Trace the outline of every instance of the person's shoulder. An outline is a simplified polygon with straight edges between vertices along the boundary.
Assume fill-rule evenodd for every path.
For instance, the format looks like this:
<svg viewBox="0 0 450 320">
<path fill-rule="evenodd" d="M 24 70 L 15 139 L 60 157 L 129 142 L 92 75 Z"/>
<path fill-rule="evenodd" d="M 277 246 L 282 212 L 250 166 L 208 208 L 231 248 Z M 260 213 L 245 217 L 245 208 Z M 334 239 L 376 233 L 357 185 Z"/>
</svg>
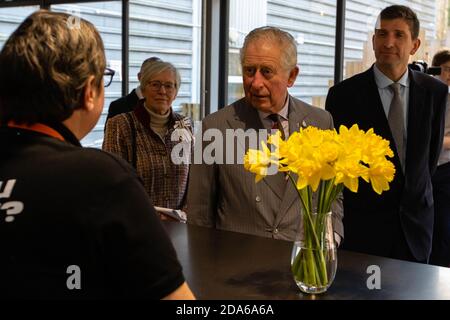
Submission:
<svg viewBox="0 0 450 320">
<path fill-rule="evenodd" d="M 120 113 L 113 116 L 108 120 L 108 123 L 112 125 L 120 125 L 126 122 L 127 120 L 128 115 L 126 114 L 128 113 L 132 114 L 132 112 L 123 112 L 125 113 Z"/>
<path fill-rule="evenodd" d="M 292 107 L 300 109 L 306 108 L 308 110 L 312 110 L 315 112 L 323 112 L 327 113 L 325 110 L 318 107 L 312 105 L 291 95 L 289 95 L 291 101 L 290 108 L 292 105 Z"/>
<path fill-rule="evenodd" d="M 135 172 L 128 162 L 121 158 L 111 153 L 94 148 L 73 148 L 67 153 L 66 160 L 67 171 L 74 170 L 72 171 L 80 173 L 80 179 L 85 180 L 93 180 L 89 183 L 98 184 L 102 184 L 117 183 L 121 180 L 129 178 L 135 178 L 137 177 Z M 69 161 L 69 159 L 73 159 L 73 161 Z"/>
<path fill-rule="evenodd" d="M 131 92 L 127 95 L 117 99 L 111 102 L 109 107 L 108 114 L 109 118 L 111 118 L 116 115 L 119 114 L 131 111 L 134 109 L 139 100 L 136 93 L 134 88 L 132 92 Z"/>
<path fill-rule="evenodd" d="M 423 87 L 428 90 L 443 94 L 448 94 L 448 86 L 444 83 L 438 79 L 430 75 L 420 72 L 414 70 L 410 70 L 411 73 L 414 81 L 419 85 Z"/>
<path fill-rule="evenodd" d="M 191 118 L 185 115 L 178 113 L 174 111 L 173 110 L 172 115 L 174 120 L 177 121 L 192 121 Z"/>
<path fill-rule="evenodd" d="M 126 112 L 117 114 L 110 118 L 106 124 L 106 129 L 107 131 L 112 130 L 114 130 L 118 132 L 127 133 L 127 135 L 130 131 L 130 121 L 134 122 L 138 122 L 138 121 L 133 111 L 129 111 L 131 112 Z"/>
<path fill-rule="evenodd" d="M 111 102 L 109 108 L 111 112 L 111 110 L 113 111 L 126 103 L 126 96 L 123 96 Z"/>
<path fill-rule="evenodd" d="M 239 100 L 205 117 L 202 122 L 205 125 L 213 127 L 219 127 L 224 124 L 224 120 L 231 119 L 235 118 L 237 114 L 241 109 L 250 107 L 245 103 L 245 97 Z"/>
<path fill-rule="evenodd" d="M 324 109 L 314 106 L 310 104 L 292 96 L 290 96 L 291 101 L 291 105 L 293 108 L 305 113 L 310 117 L 312 117 L 318 120 L 328 121 L 330 117 L 330 113 Z"/>
<path fill-rule="evenodd" d="M 346 79 L 341 81 L 329 89 L 332 90 L 336 91 L 342 90 L 355 90 L 355 88 L 365 84 L 367 79 L 372 76 L 373 78 L 373 73 L 372 68 L 369 69 L 361 73 L 356 74 Z"/>
</svg>

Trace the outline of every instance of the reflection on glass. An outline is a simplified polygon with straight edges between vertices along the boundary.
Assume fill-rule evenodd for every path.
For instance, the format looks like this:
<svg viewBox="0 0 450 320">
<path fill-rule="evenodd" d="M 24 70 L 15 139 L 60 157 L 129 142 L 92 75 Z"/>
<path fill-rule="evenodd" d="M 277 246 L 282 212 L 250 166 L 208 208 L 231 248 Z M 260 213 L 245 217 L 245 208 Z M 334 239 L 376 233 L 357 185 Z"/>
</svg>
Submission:
<svg viewBox="0 0 450 320">
<path fill-rule="evenodd" d="M 129 90 L 136 88 L 139 84 L 137 76 L 142 63 L 146 59 L 154 56 L 171 63 L 178 69 L 181 75 L 181 85 L 176 99 L 173 104 L 174 111 L 182 113 L 193 118 L 197 118 L 200 100 L 200 68 L 201 46 L 201 0 L 140 0 L 138 1 L 130 1 L 130 26 L 129 49 Z"/>
<path fill-rule="evenodd" d="M 121 95 L 122 76 L 121 73 L 121 17 L 122 5 L 120 1 L 109 1 L 105 2 L 75 3 L 70 4 L 52 5 L 50 10 L 54 11 L 67 13 L 73 16 L 75 21 L 78 16 L 92 23 L 97 28 L 100 33 L 104 43 L 107 62 L 107 67 L 115 71 L 111 82 L 105 89 L 105 102 L 102 114 L 96 126 L 81 142 L 83 146 L 95 147 L 100 148 L 103 140 L 104 124 L 109 105 L 112 100 Z"/>
<path fill-rule="evenodd" d="M 26 17 L 35 11 L 39 10 L 39 6 L 25 6 L 23 7 L 16 7 L 0 8 L 0 49 L 2 48 L 5 42 L 11 34 Z"/>
</svg>

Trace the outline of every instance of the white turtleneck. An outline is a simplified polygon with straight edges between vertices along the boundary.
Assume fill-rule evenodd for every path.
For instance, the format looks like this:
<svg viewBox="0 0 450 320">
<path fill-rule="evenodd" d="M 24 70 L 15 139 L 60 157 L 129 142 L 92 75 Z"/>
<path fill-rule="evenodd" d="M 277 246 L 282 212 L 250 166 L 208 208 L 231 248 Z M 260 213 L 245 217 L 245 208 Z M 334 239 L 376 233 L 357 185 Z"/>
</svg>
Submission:
<svg viewBox="0 0 450 320">
<path fill-rule="evenodd" d="M 168 130 L 168 125 L 170 113 L 170 108 L 164 115 L 158 114 L 152 111 L 144 104 L 145 108 L 149 114 L 150 116 L 150 126 L 152 130 L 156 133 L 162 138 L 165 136 Z"/>
</svg>

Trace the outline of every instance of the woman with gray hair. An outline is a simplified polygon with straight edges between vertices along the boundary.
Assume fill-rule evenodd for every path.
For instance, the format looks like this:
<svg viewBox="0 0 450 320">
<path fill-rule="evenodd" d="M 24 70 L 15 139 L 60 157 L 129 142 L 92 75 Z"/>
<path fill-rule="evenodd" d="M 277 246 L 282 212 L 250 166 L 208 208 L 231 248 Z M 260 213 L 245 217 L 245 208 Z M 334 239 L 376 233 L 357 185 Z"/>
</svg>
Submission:
<svg viewBox="0 0 450 320">
<path fill-rule="evenodd" d="M 182 209 L 185 202 L 189 166 L 186 160 L 180 164 L 172 159 L 172 152 L 178 143 L 186 143 L 189 147 L 181 149 L 191 151 L 192 145 L 192 128 L 191 121 L 187 118 L 172 111 L 172 103 L 176 97 L 181 83 L 179 71 L 170 63 L 157 59 L 145 65 L 141 72 L 140 85 L 145 101 L 139 102 L 134 111 L 118 115 L 112 118 L 107 122 L 103 146 L 103 150 L 114 153 L 127 160 L 135 167 L 155 205 L 156 206 L 174 209 Z M 189 159 L 189 155 L 184 154 L 185 159 Z"/>
</svg>

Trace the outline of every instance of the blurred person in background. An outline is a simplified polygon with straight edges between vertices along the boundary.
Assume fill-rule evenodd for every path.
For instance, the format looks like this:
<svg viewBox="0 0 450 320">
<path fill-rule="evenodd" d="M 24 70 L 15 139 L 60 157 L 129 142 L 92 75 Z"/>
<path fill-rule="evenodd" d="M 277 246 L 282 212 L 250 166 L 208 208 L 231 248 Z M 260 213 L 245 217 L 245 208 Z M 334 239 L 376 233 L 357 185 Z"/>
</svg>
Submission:
<svg viewBox="0 0 450 320">
<path fill-rule="evenodd" d="M 449 101 L 447 98 L 447 106 L 446 111 L 443 144 L 439 158 L 437 169 L 432 179 L 433 183 L 433 192 L 435 212 L 432 253 L 431 252 L 430 263 L 441 266 L 450 267 L 450 122 Z M 432 66 L 441 67 L 441 73 L 438 78 L 448 86 L 450 86 L 450 49 L 443 49 L 435 54 L 432 62 Z"/>
</svg>

